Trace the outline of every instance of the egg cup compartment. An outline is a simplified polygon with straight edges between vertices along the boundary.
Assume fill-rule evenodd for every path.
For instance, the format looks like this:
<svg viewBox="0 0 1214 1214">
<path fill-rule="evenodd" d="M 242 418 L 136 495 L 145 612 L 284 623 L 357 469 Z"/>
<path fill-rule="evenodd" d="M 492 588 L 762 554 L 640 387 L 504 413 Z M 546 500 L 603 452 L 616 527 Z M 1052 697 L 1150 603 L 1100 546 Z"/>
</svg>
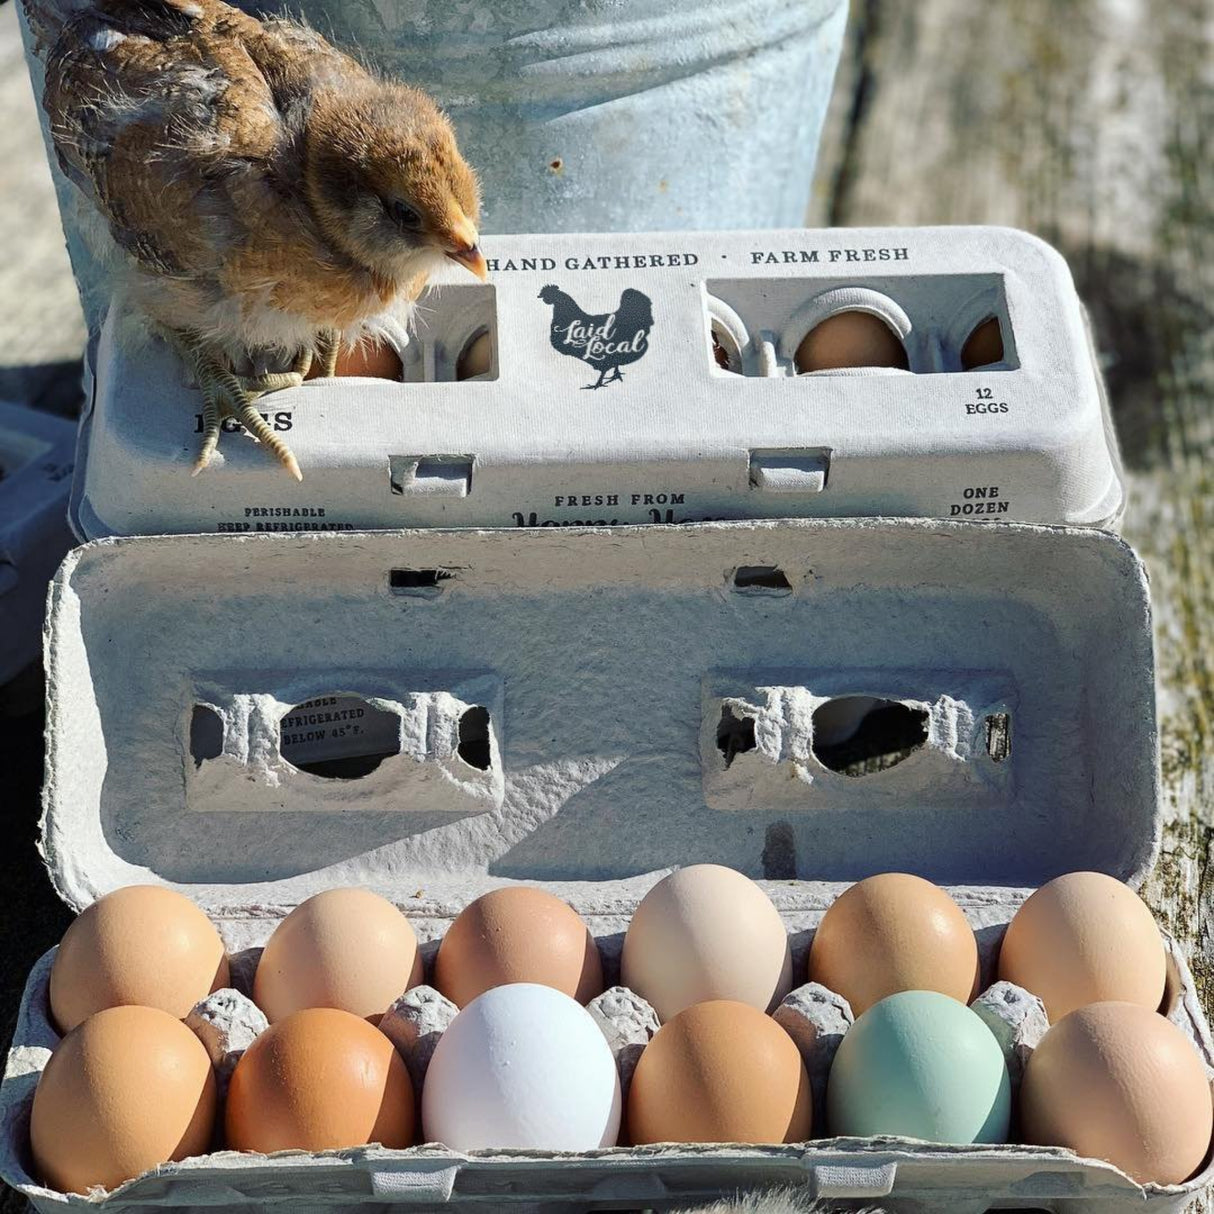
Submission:
<svg viewBox="0 0 1214 1214">
<path fill-rule="evenodd" d="M 324 672 L 297 678 L 293 684 L 257 691 L 232 690 L 248 683 L 247 674 L 232 672 L 198 676 L 188 724 L 190 743 L 184 762 L 187 811 L 224 812 L 241 805 L 250 812 L 294 811 L 381 811 L 477 814 L 501 808 L 503 780 L 495 723 L 501 720 L 502 690 L 494 676 L 456 671 L 408 681 L 384 671 L 362 672 L 334 692 Z"/>
<path fill-rule="evenodd" d="M 984 321 L 992 320 L 999 326 L 1001 358 L 981 366 L 982 371 L 1016 370 L 1018 365 L 1004 281 L 1001 275 L 959 274 L 845 279 L 838 278 L 710 279 L 704 285 L 708 329 L 729 352 L 731 371 L 758 378 L 892 375 L 961 372 L 964 345 Z M 904 349 L 907 366 L 841 366 L 802 371 L 797 366 L 798 351 L 807 338 L 826 322 L 851 312 L 877 318 Z"/>
<path fill-rule="evenodd" d="M 789 931 L 798 977 L 821 914 L 851 881 L 878 871 L 913 871 L 948 888 L 977 932 L 986 981 L 1006 922 L 1033 888 L 1064 871 L 1094 868 L 1138 885 L 1154 859 L 1160 823 L 1149 601 L 1142 566 L 1118 538 L 1101 532 L 908 520 L 779 521 L 661 528 L 410 531 L 348 535 L 158 536 L 90 544 L 72 553 L 52 587 L 48 647 L 48 775 L 42 845 L 56 890 L 77 910 L 116 886 L 159 881 L 188 895 L 211 915 L 243 975 L 282 916 L 319 889 L 361 884 L 391 899 L 409 916 L 431 964 L 435 942 L 473 897 L 510 881 L 537 885 L 572 904 L 600 944 L 608 984 L 617 981 L 621 937 L 639 900 L 672 865 L 717 861 L 760 880 Z M 450 1205 L 453 1209 L 672 1206 L 753 1186 L 792 1183 L 818 1199 L 876 1202 L 897 1214 L 929 1207 L 963 1214 L 1020 1203 L 1057 1212 L 1177 1212 L 1211 1177 L 1145 1191 L 1108 1166 L 1033 1146 L 942 1147 L 909 1141 L 821 1139 L 782 1147 L 682 1146 L 622 1148 L 554 1158 L 540 1151 L 461 1155 L 437 1146 L 259 1157 L 226 1152 L 156 1169 L 94 1205 L 109 1210 L 231 1208 L 268 1198 L 316 1209 Z M 274 772 L 281 714 L 319 696 L 407 704 L 407 692 L 439 690 L 489 709 L 501 803 L 488 812 L 408 811 L 386 797 L 346 813 L 348 780 L 300 772 L 279 788 L 234 765 L 223 806 L 191 812 L 189 738 L 195 704 L 212 706 L 210 750 L 255 745 Z M 814 771 L 814 804 L 758 799 L 725 813 L 707 802 L 703 756 L 723 765 L 716 729 L 731 698 L 737 722 L 756 709 L 755 748 L 736 744 L 731 770 L 743 771 L 769 726 L 785 733 L 762 753 L 776 766 L 796 723 L 801 757 L 861 736 L 874 712 L 935 713 L 942 730 L 962 717 L 965 705 L 971 769 L 1001 791 L 982 804 L 928 779 L 894 800 L 879 790 L 935 758 L 926 745 L 886 772 Z M 0 1171 L 47 1212 L 86 1201 L 48 1193 L 29 1176 L 22 1126 L 36 1074 L 45 1061 L 45 967 L 31 975 L 0 1101 Z M 1169 1012 L 1212 1063 L 1214 1048 L 1182 956 L 1174 955 Z M 510 718 L 478 684 L 492 678 Z"/>
<path fill-rule="evenodd" d="M 452 285 L 444 284 L 425 292 L 415 306 L 414 330 L 404 354 L 404 379 L 406 383 L 486 382 L 498 379 L 497 299 L 493 285 Z M 482 335 L 489 340 L 488 365 L 469 374 L 465 372 L 466 360 Z"/>
<path fill-rule="evenodd" d="M 986 811 L 1007 801 L 1013 786 L 1010 740 L 1015 691 L 1004 677 L 970 671 L 952 673 L 886 670 L 846 672 L 779 671 L 710 675 L 704 679 L 700 747 L 705 802 L 714 809 L 738 811 L 766 807 L 804 809 L 878 805 L 896 810 L 927 794 L 937 803 Z"/>
</svg>

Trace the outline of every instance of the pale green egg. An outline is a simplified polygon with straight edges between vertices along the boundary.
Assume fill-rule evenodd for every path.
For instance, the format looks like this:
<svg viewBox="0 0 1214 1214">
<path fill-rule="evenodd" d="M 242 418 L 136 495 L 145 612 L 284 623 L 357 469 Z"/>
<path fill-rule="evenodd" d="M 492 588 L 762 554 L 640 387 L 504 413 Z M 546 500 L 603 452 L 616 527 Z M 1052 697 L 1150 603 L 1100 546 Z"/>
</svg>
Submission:
<svg viewBox="0 0 1214 1214">
<path fill-rule="evenodd" d="M 890 996 L 869 1008 L 846 1033 L 831 1068 L 827 1097 L 828 1132 L 838 1136 L 893 1135 L 952 1144 L 1005 1142 L 1009 1129 L 1011 1106 L 1010 1080 L 1001 1047 L 979 1016 L 959 1001 L 933 991 L 907 991 Z"/>
</svg>

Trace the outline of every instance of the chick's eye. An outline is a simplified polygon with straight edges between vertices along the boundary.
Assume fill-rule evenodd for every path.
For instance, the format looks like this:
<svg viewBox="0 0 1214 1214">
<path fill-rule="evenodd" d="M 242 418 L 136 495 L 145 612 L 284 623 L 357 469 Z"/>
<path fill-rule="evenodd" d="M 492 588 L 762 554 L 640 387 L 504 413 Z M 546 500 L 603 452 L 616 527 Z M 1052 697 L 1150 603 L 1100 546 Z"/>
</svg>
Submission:
<svg viewBox="0 0 1214 1214">
<path fill-rule="evenodd" d="M 404 231 L 415 232 L 422 227 L 422 219 L 417 210 L 407 203 L 399 199 L 386 200 L 385 205 L 390 217 L 397 226 Z"/>
</svg>

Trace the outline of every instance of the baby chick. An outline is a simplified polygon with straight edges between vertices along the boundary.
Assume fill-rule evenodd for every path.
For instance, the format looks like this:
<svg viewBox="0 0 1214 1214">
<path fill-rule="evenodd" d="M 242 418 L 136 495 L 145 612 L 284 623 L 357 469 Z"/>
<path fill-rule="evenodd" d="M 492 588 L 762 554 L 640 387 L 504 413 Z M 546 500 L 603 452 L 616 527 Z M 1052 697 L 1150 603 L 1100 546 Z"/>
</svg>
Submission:
<svg viewBox="0 0 1214 1214">
<path fill-rule="evenodd" d="M 219 0 L 25 0 L 31 28 L 47 49 L 44 104 L 58 161 L 97 219 L 95 243 L 129 298 L 180 351 L 204 396 L 204 434 L 195 474 L 212 459 L 224 416 L 233 416 L 302 480 L 295 458 L 253 406 L 261 392 L 300 383 L 317 354 L 329 375 L 341 344 L 377 334 L 375 318 L 416 300 L 432 271 L 450 257 L 483 280 L 488 270 L 478 244 L 479 189 L 446 117 L 424 92 L 376 77 L 306 26 L 283 20 L 258 20 Z M 241 377 L 239 369 L 276 367 L 273 373 Z"/>
</svg>

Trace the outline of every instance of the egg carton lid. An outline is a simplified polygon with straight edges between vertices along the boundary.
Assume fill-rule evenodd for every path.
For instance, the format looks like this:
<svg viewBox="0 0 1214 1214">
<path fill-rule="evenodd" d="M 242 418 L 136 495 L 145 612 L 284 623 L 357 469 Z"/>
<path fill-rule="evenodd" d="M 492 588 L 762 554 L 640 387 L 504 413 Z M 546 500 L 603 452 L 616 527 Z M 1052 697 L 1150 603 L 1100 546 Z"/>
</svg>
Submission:
<svg viewBox="0 0 1214 1214">
<path fill-rule="evenodd" d="M 996 226 L 724 232 L 495 235 L 484 240 L 491 282 L 446 282 L 419 300 L 414 334 L 402 350 L 407 383 L 361 378 L 317 380 L 263 397 L 258 407 L 299 459 L 304 478 L 299 484 L 245 434 L 224 432 L 218 454 L 201 476 L 189 476 L 201 442 L 201 402 L 167 344 L 151 340 L 120 297 L 88 354 L 95 381 L 82 427 L 82 463 L 72 502 L 73 525 L 82 540 L 118 534 L 651 523 L 767 517 L 932 516 L 1104 527 L 1118 520 L 1126 498 L 1121 465 L 1095 351 L 1067 264 L 1055 250 L 1026 232 Z M 796 374 L 795 353 L 809 329 L 840 310 L 874 313 L 900 336 L 911 368 Z M 963 372 L 960 357 L 970 334 L 989 317 L 1001 324 L 1001 361 Z M 460 351 L 484 331 L 492 334 L 494 355 L 482 382 L 455 382 Z M 713 360 L 714 332 L 747 374 L 730 374 Z"/>
<path fill-rule="evenodd" d="M 589 915 L 622 917 L 670 866 L 713 860 L 762 879 L 786 917 L 824 904 L 837 884 L 890 868 L 969 888 L 980 902 L 1018 902 L 1026 890 L 1068 869 L 1100 869 L 1137 885 L 1152 862 L 1159 837 L 1157 741 L 1149 599 L 1144 569 L 1128 545 L 1109 533 L 1025 525 L 882 519 L 721 523 L 664 528 L 143 537 L 95 541 L 71 552 L 51 587 L 47 638 L 48 742 L 41 847 L 57 891 L 76 910 L 119 885 L 156 881 L 183 891 L 221 921 L 270 921 L 321 888 L 360 883 L 391 897 L 413 917 L 445 919 L 485 889 L 515 880 L 543 884 Z M 281 757 L 282 719 L 294 706 L 344 695 L 400 721 L 392 740 L 402 749 L 359 780 L 310 774 Z M 927 734 L 901 763 L 857 777 L 830 769 L 823 703 L 871 695 Z M 218 717 L 220 737 L 197 746 L 195 705 Z M 469 705 L 481 727 L 478 750 L 459 750 Z"/>
</svg>

